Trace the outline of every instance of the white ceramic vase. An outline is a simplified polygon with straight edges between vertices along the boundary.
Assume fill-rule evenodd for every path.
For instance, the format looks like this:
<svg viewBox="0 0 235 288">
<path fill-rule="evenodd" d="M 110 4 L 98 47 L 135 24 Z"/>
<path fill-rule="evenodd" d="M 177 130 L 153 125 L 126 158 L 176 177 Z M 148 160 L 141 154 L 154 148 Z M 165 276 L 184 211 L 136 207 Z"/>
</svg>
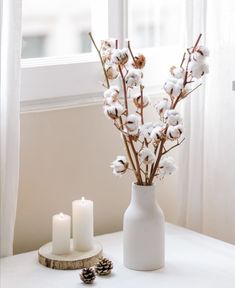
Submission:
<svg viewBox="0 0 235 288">
<path fill-rule="evenodd" d="M 155 198 L 155 186 L 139 186 L 132 182 L 132 189 L 131 202 L 124 215 L 123 231 L 124 235 L 123 252 L 124 260 L 124 264 L 127 268 L 141 271 L 154 270 L 161 268 L 164 266 L 165 242 L 164 215 Z"/>
</svg>

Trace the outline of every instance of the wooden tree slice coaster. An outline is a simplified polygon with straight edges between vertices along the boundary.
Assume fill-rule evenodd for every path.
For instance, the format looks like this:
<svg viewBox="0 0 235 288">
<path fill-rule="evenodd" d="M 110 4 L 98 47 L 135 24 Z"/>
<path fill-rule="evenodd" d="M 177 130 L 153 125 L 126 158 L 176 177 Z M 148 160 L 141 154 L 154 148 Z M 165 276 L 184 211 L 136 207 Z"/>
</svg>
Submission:
<svg viewBox="0 0 235 288">
<path fill-rule="evenodd" d="M 98 262 L 99 257 L 103 256 L 102 255 L 102 248 L 101 244 L 97 243 L 94 244 L 94 248 L 91 250 L 87 252 L 81 252 L 72 250 L 72 247 L 70 254 L 62 255 L 58 255 L 52 254 L 52 242 L 51 242 L 44 245 L 39 249 L 38 253 L 38 257 L 39 263 L 45 266 L 53 269 L 66 270 L 72 270 L 85 268 L 93 266 Z M 71 241 L 71 248 L 72 246 L 72 239 Z"/>
</svg>

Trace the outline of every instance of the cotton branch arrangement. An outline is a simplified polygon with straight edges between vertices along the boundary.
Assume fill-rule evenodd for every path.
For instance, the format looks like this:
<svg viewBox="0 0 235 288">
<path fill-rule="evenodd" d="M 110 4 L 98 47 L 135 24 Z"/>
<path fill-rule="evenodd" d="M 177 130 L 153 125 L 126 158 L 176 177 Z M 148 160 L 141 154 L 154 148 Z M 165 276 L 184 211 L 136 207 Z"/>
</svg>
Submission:
<svg viewBox="0 0 235 288">
<path fill-rule="evenodd" d="M 127 156 L 117 156 L 116 160 L 112 162 L 113 173 L 120 176 L 124 174 L 129 170 L 133 171 L 135 176 L 137 185 L 152 185 L 155 178 L 161 179 L 166 175 L 172 174 L 176 169 L 175 163 L 173 158 L 166 154 L 179 145 L 185 140 L 182 138 L 183 128 L 183 122 L 180 113 L 176 110 L 177 104 L 188 96 L 202 84 L 197 82 L 204 74 L 208 73 L 208 66 L 205 62 L 206 57 L 210 54 L 206 47 L 200 45 L 201 33 L 194 45 L 185 52 L 182 60 L 178 67 L 174 66 L 170 67 L 170 75 L 163 87 L 167 95 L 155 105 L 157 122 L 145 122 L 144 117 L 145 108 L 150 104 L 149 98 L 144 95 L 143 74 L 143 70 L 146 60 L 143 54 L 133 55 L 129 40 L 126 48 L 119 49 L 117 40 L 107 40 L 101 41 L 101 47 L 98 48 L 91 33 L 88 34 L 98 53 L 103 70 L 105 78 L 103 85 L 106 90 L 104 93 L 104 112 L 108 118 L 112 120 L 115 126 L 121 134 L 124 144 Z M 130 104 L 129 97 L 132 101 L 135 109 L 135 113 L 130 112 Z"/>
</svg>

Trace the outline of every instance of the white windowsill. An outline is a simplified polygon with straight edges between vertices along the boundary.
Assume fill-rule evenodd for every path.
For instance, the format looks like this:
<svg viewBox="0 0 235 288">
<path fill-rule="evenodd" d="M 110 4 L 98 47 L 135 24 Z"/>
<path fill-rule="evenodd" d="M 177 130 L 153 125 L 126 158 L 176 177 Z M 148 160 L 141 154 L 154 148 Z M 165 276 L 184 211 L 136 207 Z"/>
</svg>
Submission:
<svg viewBox="0 0 235 288">
<path fill-rule="evenodd" d="M 88 106 L 93 105 L 103 105 L 103 92 L 96 92 L 98 93 L 79 95 L 71 96 L 67 96 L 55 98 L 47 99 L 40 99 L 21 101 L 21 113 L 41 112 L 45 111 L 49 111 L 63 109 L 67 109 L 71 108 Z M 163 96 L 163 90 L 158 86 L 147 88 L 145 90 L 145 95 L 147 95 L 152 103 L 156 102 L 158 98 Z"/>
</svg>

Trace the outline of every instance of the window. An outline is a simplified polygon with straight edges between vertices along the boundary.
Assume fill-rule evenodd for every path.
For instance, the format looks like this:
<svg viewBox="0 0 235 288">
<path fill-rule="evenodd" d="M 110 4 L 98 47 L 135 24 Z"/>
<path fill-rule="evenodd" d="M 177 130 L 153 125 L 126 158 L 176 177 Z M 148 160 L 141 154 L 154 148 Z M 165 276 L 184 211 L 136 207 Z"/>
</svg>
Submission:
<svg viewBox="0 0 235 288">
<path fill-rule="evenodd" d="M 129 33 L 128 37 L 134 41 L 136 48 L 149 48 L 165 46 L 176 46 L 180 44 L 184 35 L 184 19 L 185 21 L 184 13 L 185 5 L 184 0 L 145 0 L 143 5 L 143 0 L 129 0 L 128 29 Z"/>
<path fill-rule="evenodd" d="M 23 36 L 22 43 L 22 58 L 29 58 L 42 57 L 45 55 L 46 41 L 46 35 L 33 35 L 31 36 Z"/>
<path fill-rule="evenodd" d="M 95 99 L 101 99 L 103 88 L 100 84 L 103 76 L 98 57 L 94 51 L 87 33 L 91 31 L 97 42 L 101 39 L 110 38 L 119 38 L 121 47 L 126 45 L 125 39 L 128 37 L 131 41 L 133 49 L 140 50 L 146 55 L 147 63 L 145 70 L 145 84 L 151 93 L 159 90 L 167 75 L 169 66 L 173 64 L 177 65 L 181 55 L 184 38 L 185 4 L 187 0 L 144 0 L 117 0 L 23 0 L 23 23 L 22 76 L 22 98 L 23 104 L 33 107 L 39 103 L 45 103 L 45 105 L 62 103 L 62 106 L 70 100 L 70 104 L 93 101 Z"/>
<path fill-rule="evenodd" d="M 29 41 L 23 41 L 22 58 L 28 58 L 62 56 L 90 52 L 90 49 L 88 33 L 92 28 L 92 0 L 86 0 L 23 0 L 22 3 L 23 8 L 22 15 L 22 29 L 23 39 L 28 40 Z M 106 28 L 101 21 L 95 24 L 98 25 L 103 37 L 107 37 Z M 107 1 L 98 1 L 103 5 L 107 5 Z M 46 38 L 38 37 L 42 34 L 46 35 Z M 107 14 L 103 16 L 107 18 Z"/>
</svg>

